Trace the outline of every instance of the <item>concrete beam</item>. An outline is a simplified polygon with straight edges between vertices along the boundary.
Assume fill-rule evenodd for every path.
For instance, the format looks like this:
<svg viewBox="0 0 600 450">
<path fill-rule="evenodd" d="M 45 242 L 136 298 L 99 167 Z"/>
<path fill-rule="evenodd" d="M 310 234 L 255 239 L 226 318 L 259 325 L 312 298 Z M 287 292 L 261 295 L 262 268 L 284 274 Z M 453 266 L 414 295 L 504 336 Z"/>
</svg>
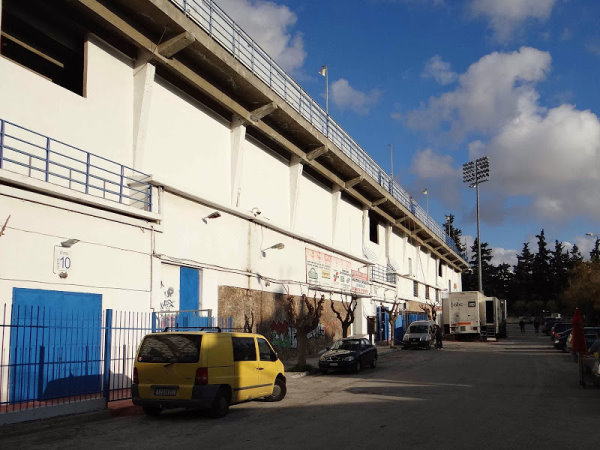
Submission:
<svg viewBox="0 0 600 450">
<path fill-rule="evenodd" d="M 250 119 L 255 123 L 273 112 L 278 108 L 273 101 L 250 112 Z"/>
<path fill-rule="evenodd" d="M 373 202 L 372 202 L 371 206 L 374 207 L 378 206 L 386 202 L 388 199 L 384 197 L 385 198 L 381 198 Z"/>
<path fill-rule="evenodd" d="M 347 189 L 349 189 L 360 183 L 360 182 L 364 180 L 364 177 L 361 175 L 345 182 L 345 186 L 343 186 Z"/>
<path fill-rule="evenodd" d="M 310 161 L 311 161 L 328 152 L 328 148 L 326 146 L 322 146 L 307 153 L 306 158 Z"/>
<path fill-rule="evenodd" d="M 161 44 L 157 48 L 157 52 L 161 55 L 166 58 L 170 58 L 174 56 L 174 55 L 190 45 L 195 42 L 194 36 L 190 33 L 186 31 L 176 36 Z"/>
</svg>

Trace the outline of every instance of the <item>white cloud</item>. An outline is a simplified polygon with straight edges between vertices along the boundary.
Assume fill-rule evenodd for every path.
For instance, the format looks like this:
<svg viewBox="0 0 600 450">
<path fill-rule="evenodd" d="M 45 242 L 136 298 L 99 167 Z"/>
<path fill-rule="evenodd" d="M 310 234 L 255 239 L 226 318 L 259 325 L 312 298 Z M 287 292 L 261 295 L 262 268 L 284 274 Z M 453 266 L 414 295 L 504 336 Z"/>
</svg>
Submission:
<svg viewBox="0 0 600 450">
<path fill-rule="evenodd" d="M 491 264 L 497 266 L 501 264 L 506 263 L 514 267 L 517 263 L 517 254 L 521 252 L 514 249 L 506 249 L 498 247 L 492 247 L 492 257 Z"/>
<path fill-rule="evenodd" d="M 495 39 L 501 42 L 509 41 L 514 34 L 515 30 L 529 20 L 534 20 L 545 21 L 550 15 L 556 0 L 472 0 L 470 6 L 471 13 L 476 16 L 484 16 L 489 22 L 489 26 L 493 29 Z"/>
<path fill-rule="evenodd" d="M 429 104 L 406 114 L 404 121 L 410 126 L 417 127 L 426 124 L 432 129 L 443 125 L 461 142 L 471 133 L 476 133 L 478 138 L 468 144 L 470 157 L 488 156 L 490 160 L 490 182 L 484 186 L 483 195 L 487 196 L 486 209 L 481 210 L 485 221 L 505 220 L 509 212 L 512 221 L 536 218 L 551 223 L 565 222 L 581 216 L 600 221 L 600 208 L 596 205 L 600 194 L 600 119 L 593 113 L 566 103 L 548 110 L 540 105 L 536 84 L 546 78 L 550 68 L 550 54 L 531 48 L 522 48 L 518 51 L 510 53 L 493 53 L 482 58 L 461 75 L 456 89 L 429 100 Z M 417 157 L 413 163 L 416 174 L 425 179 L 436 174 L 423 170 L 424 164 Z M 442 158 L 433 159 L 426 154 L 432 162 L 440 165 L 442 172 L 446 171 L 447 161 Z M 440 173 L 437 179 L 447 184 L 448 174 Z M 518 206 L 511 205 L 510 198 L 519 199 Z M 460 186 L 458 176 L 454 182 Z"/>
<path fill-rule="evenodd" d="M 528 47 L 523 47 L 517 51 L 510 53 L 494 52 L 483 57 L 477 62 L 471 65 L 467 71 L 459 77 L 459 85 L 455 90 L 430 99 L 428 104 L 405 115 L 405 121 L 408 126 L 417 129 L 432 129 L 442 124 L 449 127 L 450 132 L 456 139 L 462 139 L 468 132 L 491 132 L 502 124 L 518 116 L 521 112 L 539 109 L 537 104 L 538 96 L 533 84 L 544 79 L 550 68 L 551 58 L 549 53 Z"/>
<path fill-rule="evenodd" d="M 377 90 L 373 90 L 367 93 L 362 92 L 352 87 L 347 80 L 342 78 L 332 83 L 329 88 L 331 99 L 340 110 L 350 110 L 360 114 L 367 114 L 372 106 L 377 103 L 381 92 Z"/>
<path fill-rule="evenodd" d="M 460 185 L 455 181 L 461 178 L 460 169 L 454 167 L 454 159 L 449 155 L 443 155 L 435 152 L 429 148 L 424 150 L 416 152 L 413 158 L 410 171 L 418 176 L 419 180 L 424 181 L 432 196 L 441 201 L 446 205 L 456 209 L 460 204 Z"/>
<path fill-rule="evenodd" d="M 217 4 L 240 25 L 245 32 L 253 39 L 285 70 L 291 72 L 300 68 L 304 61 L 306 54 L 301 33 L 293 33 L 291 29 L 297 21 L 297 16 L 286 6 L 263 0 L 216 0 Z"/>
<path fill-rule="evenodd" d="M 435 55 L 428 60 L 422 73 L 422 77 L 427 78 L 432 78 L 440 84 L 445 85 L 452 83 L 457 80 L 458 76 L 455 72 L 451 71 L 450 67 L 450 63 L 443 61 L 439 55 Z"/>
</svg>

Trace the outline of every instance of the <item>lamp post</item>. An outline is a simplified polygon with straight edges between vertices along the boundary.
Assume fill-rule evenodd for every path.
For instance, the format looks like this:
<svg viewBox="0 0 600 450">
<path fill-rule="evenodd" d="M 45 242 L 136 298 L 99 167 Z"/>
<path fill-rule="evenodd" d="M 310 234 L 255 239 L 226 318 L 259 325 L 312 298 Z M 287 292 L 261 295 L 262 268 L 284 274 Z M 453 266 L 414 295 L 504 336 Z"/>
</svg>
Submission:
<svg viewBox="0 0 600 450">
<path fill-rule="evenodd" d="M 326 113 L 328 116 L 328 69 L 327 65 L 323 65 L 319 72 L 319 74 L 325 77 L 326 83 Z"/>
<path fill-rule="evenodd" d="M 483 294 L 482 277 L 481 244 L 480 231 L 479 193 L 479 184 L 489 180 L 489 162 L 487 157 L 483 157 L 470 162 L 463 164 L 463 181 L 471 187 L 476 187 L 476 206 L 477 234 L 478 246 L 477 250 L 478 258 L 478 290 Z"/>
<path fill-rule="evenodd" d="M 428 199 L 428 190 L 426 187 L 423 191 L 424 196 L 425 194 L 426 200 L 426 208 L 427 216 L 429 216 Z"/>
</svg>

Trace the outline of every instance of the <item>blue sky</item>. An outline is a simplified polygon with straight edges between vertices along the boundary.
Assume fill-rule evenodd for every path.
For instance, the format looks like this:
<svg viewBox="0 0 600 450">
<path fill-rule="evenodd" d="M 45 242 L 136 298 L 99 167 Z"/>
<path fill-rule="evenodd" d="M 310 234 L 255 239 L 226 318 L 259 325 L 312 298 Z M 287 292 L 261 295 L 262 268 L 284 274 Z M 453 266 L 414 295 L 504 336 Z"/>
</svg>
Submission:
<svg viewBox="0 0 600 450">
<path fill-rule="evenodd" d="M 456 215 L 455 223 L 470 240 L 476 235 L 475 192 L 462 183 L 461 164 L 483 155 L 490 159 L 490 181 L 481 185 L 481 238 L 494 249 L 495 262 L 505 261 L 514 264 L 524 242 L 535 243 L 535 235 L 543 228 L 552 247 L 554 239 L 579 246 L 586 257 L 594 241 L 586 232 L 600 233 L 600 15 L 600 2 L 589 0 L 219 0 L 215 1 L 318 101 L 325 105 L 325 79 L 317 73 L 324 64 L 329 68 L 329 113 L 385 170 L 390 171 L 390 143 L 394 150 L 394 176 L 440 224 L 448 212 Z"/>
</svg>

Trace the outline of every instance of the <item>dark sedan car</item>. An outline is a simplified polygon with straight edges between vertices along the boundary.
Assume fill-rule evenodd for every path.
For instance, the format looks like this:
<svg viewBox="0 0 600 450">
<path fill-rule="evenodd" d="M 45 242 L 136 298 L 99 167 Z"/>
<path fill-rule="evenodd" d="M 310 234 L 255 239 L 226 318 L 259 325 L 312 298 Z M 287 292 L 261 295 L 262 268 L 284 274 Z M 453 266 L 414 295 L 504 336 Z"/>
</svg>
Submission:
<svg viewBox="0 0 600 450">
<path fill-rule="evenodd" d="M 373 368 L 376 366 L 377 356 L 377 348 L 369 342 L 366 338 L 351 338 L 342 339 L 335 342 L 319 359 L 319 368 L 322 373 L 326 373 L 330 370 L 341 369 L 351 370 L 357 372 L 368 365 Z"/>
<path fill-rule="evenodd" d="M 569 327 L 569 329 L 556 333 L 555 332 L 553 344 L 555 348 L 564 350 L 568 338 L 571 333 L 571 329 Z"/>
</svg>

